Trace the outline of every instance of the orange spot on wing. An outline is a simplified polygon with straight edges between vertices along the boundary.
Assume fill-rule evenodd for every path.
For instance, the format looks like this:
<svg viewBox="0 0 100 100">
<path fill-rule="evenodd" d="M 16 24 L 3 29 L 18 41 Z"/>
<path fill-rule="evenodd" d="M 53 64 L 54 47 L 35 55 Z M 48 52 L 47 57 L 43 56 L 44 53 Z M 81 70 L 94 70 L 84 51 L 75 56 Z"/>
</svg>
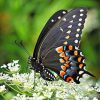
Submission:
<svg viewBox="0 0 100 100">
<path fill-rule="evenodd" d="M 62 53 L 63 51 L 63 47 L 61 46 L 59 47 L 57 47 L 56 50 L 58 53 Z"/>
<path fill-rule="evenodd" d="M 70 64 L 70 61 L 67 61 L 66 64 Z"/>
<path fill-rule="evenodd" d="M 78 55 L 78 51 L 74 51 L 74 55 L 77 56 Z"/>
<path fill-rule="evenodd" d="M 69 67 L 69 64 L 65 63 L 67 64 L 63 64 L 67 67 Z"/>
<path fill-rule="evenodd" d="M 68 43 L 66 40 L 63 44 L 67 45 Z"/>
<path fill-rule="evenodd" d="M 69 76 L 70 77 L 67 77 L 66 81 L 69 82 L 70 82 L 74 79 L 73 78 Z"/>
<path fill-rule="evenodd" d="M 65 60 L 67 61 L 69 58 L 69 56 L 64 57 Z"/>
<path fill-rule="evenodd" d="M 81 62 L 82 58 L 83 57 L 78 57 L 78 62 Z"/>
<path fill-rule="evenodd" d="M 60 63 L 64 63 L 65 62 L 64 59 L 60 59 Z"/>
<path fill-rule="evenodd" d="M 60 75 L 62 78 L 65 74 L 65 72 L 64 71 L 60 71 Z"/>
<path fill-rule="evenodd" d="M 63 65 L 61 66 L 62 70 L 66 71 L 64 70 L 66 70 L 66 66 Z"/>
<path fill-rule="evenodd" d="M 83 64 L 79 64 L 79 68 L 81 69 L 85 66 Z"/>
<path fill-rule="evenodd" d="M 70 45 L 68 46 L 69 50 L 72 50 L 74 48 L 72 47 L 74 46 Z"/>
<path fill-rule="evenodd" d="M 68 61 L 64 64 L 67 68 L 70 64 L 70 61 Z"/>
<path fill-rule="evenodd" d="M 65 57 L 65 53 L 63 51 L 60 55 L 60 57 Z"/>
</svg>

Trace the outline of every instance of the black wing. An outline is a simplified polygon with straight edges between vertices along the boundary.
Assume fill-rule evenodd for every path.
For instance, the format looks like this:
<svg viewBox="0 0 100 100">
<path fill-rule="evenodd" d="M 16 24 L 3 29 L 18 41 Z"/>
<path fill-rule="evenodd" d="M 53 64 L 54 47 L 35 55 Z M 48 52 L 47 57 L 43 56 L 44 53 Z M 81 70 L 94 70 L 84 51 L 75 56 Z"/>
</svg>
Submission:
<svg viewBox="0 0 100 100">
<path fill-rule="evenodd" d="M 87 12 L 87 9 L 85 8 L 77 8 L 79 9 L 75 9 L 69 12 L 62 17 L 61 18 L 61 19 L 56 22 L 51 29 L 50 28 L 47 34 L 46 34 L 41 43 L 39 47 L 38 55 L 38 59 L 42 59 L 44 63 L 45 62 L 49 60 L 46 60 L 52 58 L 54 62 L 56 60 L 56 58 L 58 58 L 55 52 L 54 53 L 54 49 L 60 46 L 68 45 L 72 45 L 77 47 L 79 46 L 79 42 L 81 38 L 82 29 L 83 29 L 86 16 Z M 55 60 L 53 59 L 55 58 Z"/>
<path fill-rule="evenodd" d="M 63 17 L 67 12 L 67 10 L 61 10 L 57 11 L 54 15 L 53 14 L 46 24 L 41 33 L 36 44 L 33 55 L 33 58 L 37 59 L 38 53 L 40 52 L 38 52 L 41 44 L 44 38 L 55 24 L 60 18 L 61 17 Z"/>
<path fill-rule="evenodd" d="M 37 43 L 36 48 L 34 53 L 34 57 L 37 57 L 38 62 L 42 62 L 42 63 L 45 67 L 46 68 L 51 69 L 51 70 L 56 72 L 60 77 L 66 81 L 69 81 L 73 79 L 76 83 L 79 83 L 79 78 L 81 78 L 84 73 L 91 75 L 93 75 L 83 69 L 85 65 L 83 61 L 84 60 L 84 56 L 83 56 L 81 51 L 79 49 L 79 44 L 81 37 L 82 30 L 84 26 L 85 19 L 87 15 L 87 9 L 85 8 L 78 8 L 73 10 L 72 10 L 66 14 L 62 16 L 56 16 L 56 19 L 53 19 L 54 17 L 51 17 L 49 21 L 47 24 L 49 25 L 51 24 L 51 26 L 49 29 L 49 26 L 45 26 L 44 30 L 43 30 L 41 35 L 40 36 L 39 40 Z M 80 74 L 81 70 L 83 72 Z M 55 16 L 57 14 L 53 15 Z M 51 21 L 52 23 L 49 22 Z"/>
</svg>

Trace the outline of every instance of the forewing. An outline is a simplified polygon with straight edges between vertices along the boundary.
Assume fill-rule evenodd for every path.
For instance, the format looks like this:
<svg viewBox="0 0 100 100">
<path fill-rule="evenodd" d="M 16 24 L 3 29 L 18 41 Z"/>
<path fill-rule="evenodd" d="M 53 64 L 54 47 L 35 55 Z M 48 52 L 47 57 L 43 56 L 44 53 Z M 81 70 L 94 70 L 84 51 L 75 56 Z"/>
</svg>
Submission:
<svg viewBox="0 0 100 100">
<path fill-rule="evenodd" d="M 57 22 L 56 23 L 48 32 L 48 33 L 44 38 L 41 44 L 38 57 L 40 59 L 44 66 L 56 72 L 63 79 L 68 82 L 69 81 L 72 79 L 77 83 L 79 83 L 79 80 L 86 71 L 84 69 L 85 64 L 84 63 L 84 55 L 83 57 L 82 53 L 79 48 L 79 44 L 81 37 L 82 30 L 84 26 L 85 18 L 86 18 L 87 10 L 86 8 L 79 8 L 71 11 L 66 14 Z M 80 74 L 81 70 L 83 72 Z"/>
<path fill-rule="evenodd" d="M 79 45 L 80 40 L 81 36 L 82 30 L 84 26 L 85 19 L 87 15 L 86 16 L 87 12 L 87 9 L 85 8 L 78 8 L 76 9 L 75 9 L 69 12 L 59 19 L 53 26 L 53 27 L 50 28 L 48 32 L 43 39 L 43 41 L 41 42 L 38 54 L 38 59 L 42 59 L 47 58 L 46 56 L 48 55 L 49 57 L 48 53 L 52 51 L 53 48 L 56 48 L 60 46 L 67 45 L 72 45 L 78 47 Z"/>
<path fill-rule="evenodd" d="M 43 40 L 44 40 L 44 36 L 45 38 L 51 29 L 52 28 L 53 28 L 56 22 L 67 13 L 67 10 L 60 10 L 58 11 L 50 17 L 50 18 L 44 27 L 38 39 L 34 50 L 33 57 L 33 58 L 37 59 L 37 54 L 38 56 L 40 46 Z"/>
</svg>

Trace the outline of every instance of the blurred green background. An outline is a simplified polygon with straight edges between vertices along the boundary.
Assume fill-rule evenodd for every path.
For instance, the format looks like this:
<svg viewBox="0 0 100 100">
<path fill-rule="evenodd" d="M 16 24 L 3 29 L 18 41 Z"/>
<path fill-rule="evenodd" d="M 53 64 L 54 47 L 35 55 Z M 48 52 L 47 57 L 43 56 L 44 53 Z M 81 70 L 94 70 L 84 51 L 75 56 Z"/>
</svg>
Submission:
<svg viewBox="0 0 100 100">
<path fill-rule="evenodd" d="M 86 57 L 86 62 L 87 66 L 86 69 L 87 69 L 91 72 L 98 78 L 100 77 L 100 6 L 100 1 L 98 0 L 0 0 L 0 65 L 10 62 L 13 60 L 15 60 L 19 59 L 21 66 L 22 64 L 21 71 L 22 72 L 26 72 L 28 71 L 27 64 L 27 59 L 28 57 L 26 53 L 20 48 L 15 44 L 15 40 L 19 40 L 17 41 L 23 40 L 23 43 L 30 53 L 32 55 L 36 42 L 40 33 L 46 22 L 52 14 L 61 9 L 65 9 L 69 10 L 78 7 L 86 7 L 89 9 L 88 13 L 88 17 L 86 21 L 82 39 L 81 44 L 81 49 Z"/>
</svg>

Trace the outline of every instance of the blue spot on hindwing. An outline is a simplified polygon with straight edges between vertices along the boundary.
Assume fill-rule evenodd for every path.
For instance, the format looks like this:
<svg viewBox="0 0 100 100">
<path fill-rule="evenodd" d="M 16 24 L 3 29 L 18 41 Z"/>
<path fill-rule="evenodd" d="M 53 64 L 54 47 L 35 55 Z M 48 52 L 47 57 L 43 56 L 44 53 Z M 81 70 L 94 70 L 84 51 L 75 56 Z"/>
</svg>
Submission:
<svg viewBox="0 0 100 100">
<path fill-rule="evenodd" d="M 72 71 L 69 69 L 67 69 L 66 72 L 68 74 Z"/>
<path fill-rule="evenodd" d="M 69 76 L 66 74 L 64 76 L 64 81 L 66 78 L 67 77 Z"/>
</svg>

